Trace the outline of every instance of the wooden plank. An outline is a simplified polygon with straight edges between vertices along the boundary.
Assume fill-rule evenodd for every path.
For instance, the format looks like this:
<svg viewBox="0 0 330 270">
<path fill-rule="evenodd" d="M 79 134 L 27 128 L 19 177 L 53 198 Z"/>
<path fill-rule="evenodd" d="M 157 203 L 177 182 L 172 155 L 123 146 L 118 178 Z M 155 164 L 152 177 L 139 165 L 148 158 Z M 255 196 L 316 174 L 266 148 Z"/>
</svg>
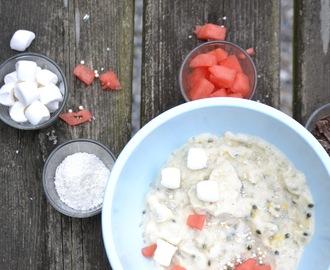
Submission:
<svg viewBox="0 0 330 270">
<path fill-rule="evenodd" d="M 330 102 L 330 11 L 330 5 L 328 0 L 312 1 L 304 1 L 294 0 L 294 38 L 293 42 L 294 50 L 293 68 L 294 66 L 293 79 L 293 117 L 303 124 L 305 123 L 314 110 L 323 105 Z"/>
<path fill-rule="evenodd" d="M 0 2 L 0 11 L 2 35 L 0 41 L 1 52 L 0 61 L 18 53 L 9 48 L 10 38 L 17 29 L 27 29 L 36 33 L 36 38 L 27 51 L 40 53 L 48 56 L 57 62 L 63 69 L 67 77 L 69 88 L 69 97 L 66 109 L 78 110 L 79 104 L 90 110 L 96 119 L 81 126 L 71 127 L 60 121 L 48 128 L 38 131 L 22 131 L 16 130 L 0 122 L 0 147 L 1 151 L 0 162 L 0 232 L 1 236 L 0 259 L 2 269 L 109 269 L 110 266 L 104 250 L 101 232 L 100 215 L 85 219 L 73 219 L 60 214 L 48 204 L 43 193 L 41 178 L 43 164 L 52 150 L 61 143 L 73 138 L 89 138 L 97 140 L 109 147 L 117 156 L 131 136 L 131 97 L 133 61 L 134 0 L 114 1 L 101 0 L 97 1 L 67 1 L 41 1 L 37 3 L 29 1 L 12 0 Z M 95 81 L 91 86 L 85 86 L 72 75 L 72 70 L 82 59 L 91 69 L 103 70 L 112 69 L 118 74 L 124 90 L 115 92 L 101 90 L 99 82 Z"/>
<path fill-rule="evenodd" d="M 143 125 L 162 112 L 184 102 L 179 91 L 178 75 L 181 63 L 190 50 L 202 42 L 197 40 L 193 32 L 195 25 L 210 22 L 226 26 L 228 30 L 227 40 L 235 43 L 244 48 L 254 47 L 257 53 L 254 57 L 259 76 L 258 84 L 254 99 L 279 108 L 279 76 L 280 48 L 279 44 L 280 32 L 280 1 L 267 1 L 255 0 L 251 1 L 213 0 L 203 1 L 179 0 L 175 1 L 159 0 L 144 0 L 144 44 L 142 76 L 141 113 L 141 121 Z"/>
</svg>

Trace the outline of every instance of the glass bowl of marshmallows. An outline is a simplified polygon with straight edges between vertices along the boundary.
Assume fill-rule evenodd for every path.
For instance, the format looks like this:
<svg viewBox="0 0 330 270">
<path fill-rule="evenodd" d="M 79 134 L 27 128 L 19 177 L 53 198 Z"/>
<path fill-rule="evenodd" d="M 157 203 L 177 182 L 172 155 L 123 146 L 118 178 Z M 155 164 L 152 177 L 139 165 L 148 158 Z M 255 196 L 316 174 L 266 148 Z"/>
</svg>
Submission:
<svg viewBox="0 0 330 270">
<path fill-rule="evenodd" d="M 88 139 L 75 139 L 63 143 L 56 148 L 49 156 L 45 163 L 42 176 L 44 192 L 49 202 L 56 210 L 65 215 L 77 218 L 85 218 L 100 214 L 103 201 L 104 192 L 110 173 L 115 162 L 115 157 L 109 149 L 104 145 L 94 140 Z"/>
<path fill-rule="evenodd" d="M 61 68 L 51 59 L 43 55 L 36 53 L 21 53 L 10 58 L 3 62 L 0 67 L 0 119 L 8 125 L 18 129 L 27 130 L 38 130 L 49 126 L 57 119 L 65 104 L 68 96 L 68 90 L 66 78 Z"/>
</svg>

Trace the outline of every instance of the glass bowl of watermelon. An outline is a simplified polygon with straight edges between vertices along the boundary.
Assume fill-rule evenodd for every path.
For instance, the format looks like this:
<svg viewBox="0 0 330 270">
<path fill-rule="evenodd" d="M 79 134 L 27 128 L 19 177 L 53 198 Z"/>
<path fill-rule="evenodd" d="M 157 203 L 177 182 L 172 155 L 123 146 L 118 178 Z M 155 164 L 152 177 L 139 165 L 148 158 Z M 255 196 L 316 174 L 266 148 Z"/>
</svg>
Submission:
<svg viewBox="0 0 330 270">
<path fill-rule="evenodd" d="M 182 64 L 179 75 L 179 81 L 181 93 L 186 101 L 190 101 L 204 98 L 221 97 L 236 97 L 240 98 L 251 99 L 255 91 L 257 83 L 257 73 L 256 68 L 248 52 L 235 44 L 227 41 L 219 41 L 206 42 L 198 46 L 187 55 Z"/>
<path fill-rule="evenodd" d="M 66 77 L 60 66 L 54 61 L 48 57 L 37 53 L 28 52 L 18 54 L 11 57 L 4 61 L 0 66 L 0 119 L 8 125 L 15 128 L 23 130 L 36 130 L 48 127 L 57 120 L 58 117 L 65 105 L 68 97 L 68 89 Z"/>
</svg>

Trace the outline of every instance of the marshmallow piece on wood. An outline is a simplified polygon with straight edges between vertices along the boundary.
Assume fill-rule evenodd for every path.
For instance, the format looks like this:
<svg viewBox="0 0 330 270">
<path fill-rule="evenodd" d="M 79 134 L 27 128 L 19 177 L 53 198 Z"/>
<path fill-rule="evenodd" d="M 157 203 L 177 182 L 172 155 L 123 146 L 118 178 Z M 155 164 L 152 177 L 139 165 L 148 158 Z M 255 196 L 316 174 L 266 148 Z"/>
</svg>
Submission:
<svg viewBox="0 0 330 270">
<path fill-rule="evenodd" d="M 49 70 L 45 69 L 42 69 L 36 73 L 36 81 L 40 84 L 45 86 L 46 85 L 51 84 L 49 83 L 57 84 L 58 80 L 58 79 L 57 75 Z"/>
<path fill-rule="evenodd" d="M 181 178 L 180 169 L 172 167 L 168 167 L 163 169 L 162 169 L 161 173 L 162 177 L 161 180 L 161 184 L 165 187 L 171 189 L 175 189 L 180 187 Z"/>
<path fill-rule="evenodd" d="M 218 184 L 216 181 L 212 180 L 205 180 L 197 183 L 197 188 L 196 186 L 197 191 L 197 195 L 198 199 L 207 202 L 217 202 L 219 199 L 219 191 Z"/>
<path fill-rule="evenodd" d="M 197 170 L 202 169 L 207 167 L 207 155 L 204 149 L 200 148 L 191 147 L 188 152 L 187 159 L 187 167 L 192 170 Z"/>
<path fill-rule="evenodd" d="M 157 247 L 155 251 L 153 259 L 161 265 L 164 266 L 169 266 L 171 262 L 173 256 L 177 249 L 177 247 L 161 239 L 158 239 L 157 242 Z"/>
<path fill-rule="evenodd" d="M 25 107 L 21 102 L 17 101 L 9 108 L 9 114 L 12 119 L 16 122 L 21 123 L 27 122 L 28 121 L 26 117 L 24 112 L 25 108 Z"/>
<path fill-rule="evenodd" d="M 50 119 L 50 114 L 48 108 L 38 100 L 36 100 L 28 106 L 25 111 L 25 115 L 29 122 L 33 125 L 41 124 L 42 123 Z"/>
<path fill-rule="evenodd" d="M 4 81 L 4 83 L 7 84 L 7 83 L 11 83 L 15 84 L 19 82 L 17 75 L 17 73 L 18 72 L 14 71 L 10 73 L 9 72 L 6 76 L 5 74 Z"/>
<path fill-rule="evenodd" d="M 39 99 L 42 103 L 46 105 L 52 102 L 61 102 L 63 99 L 62 95 L 59 88 L 55 85 L 55 84 L 51 83 L 47 85 L 39 88 L 40 95 Z"/>
<path fill-rule="evenodd" d="M 36 83 L 34 82 L 26 81 L 28 82 L 24 82 L 18 83 L 15 87 L 14 94 L 17 99 L 26 106 L 30 104 L 39 98 L 40 94 L 40 92 L 38 88 Z"/>
<path fill-rule="evenodd" d="M 59 107 L 59 102 L 55 101 L 56 102 L 51 102 L 47 104 L 45 104 L 48 109 L 50 113 L 55 112 Z"/>
<path fill-rule="evenodd" d="M 22 81 L 35 81 L 36 71 L 37 73 L 37 63 L 33 61 L 25 60 L 21 60 L 17 62 L 15 66 L 16 68 L 17 74 L 17 78 Z"/>
<path fill-rule="evenodd" d="M 25 30 L 17 30 L 12 37 L 10 41 L 10 45 L 11 49 L 18 51 L 25 51 L 30 45 L 35 38 L 35 34 L 31 31 Z"/>
<path fill-rule="evenodd" d="M 0 89 L 0 103 L 6 106 L 11 106 L 13 105 L 15 101 L 14 96 L 14 91 L 15 85 L 12 83 L 5 83 Z"/>
</svg>

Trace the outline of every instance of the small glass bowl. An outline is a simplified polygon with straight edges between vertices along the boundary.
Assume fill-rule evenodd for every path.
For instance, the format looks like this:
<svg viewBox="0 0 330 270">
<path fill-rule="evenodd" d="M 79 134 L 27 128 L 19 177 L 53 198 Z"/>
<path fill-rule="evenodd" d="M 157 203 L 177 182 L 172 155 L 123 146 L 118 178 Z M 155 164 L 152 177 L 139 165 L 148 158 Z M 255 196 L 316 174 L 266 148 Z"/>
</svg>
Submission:
<svg viewBox="0 0 330 270">
<path fill-rule="evenodd" d="M 236 55 L 242 68 L 244 73 L 248 76 L 250 84 L 250 90 L 248 95 L 245 99 L 251 99 L 255 91 L 257 84 L 257 73 L 255 65 L 249 54 L 245 50 L 233 43 L 226 41 L 210 41 L 201 44 L 195 48 L 187 55 L 182 64 L 180 69 L 179 76 L 179 83 L 181 92 L 184 98 L 187 102 L 191 101 L 188 94 L 189 90 L 189 75 L 193 69 L 189 67 L 191 60 L 199 54 L 207 53 L 218 48 L 221 48 L 228 52 L 228 55 Z"/>
<path fill-rule="evenodd" d="M 309 118 L 308 119 L 305 125 L 305 128 L 311 132 L 312 132 L 316 125 L 316 122 L 321 119 L 325 117 L 326 116 L 330 115 L 330 103 L 329 103 L 322 106 L 313 112 Z"/>
<path fill-rule="evenodd" d="M 10 117 L 9 112 L 9 107 L 4 105 L 0 104 L 0 119 L 7 124 L 12 127 L 23 130 L 36 130 L 45 128 L 51 125 L 58 117 L 65 105 L 68 97 L 68 88 L 66 78 L 62 70 L 57 63 L 56 63 L 51 59 L 41 54 L 28 52 L 29 53 L 21 53 L 11 57 L 3 62 L 0 67 L 0 88 L 4 83 L 4 77 L 11 72 L 15 71 L 15 66 L 18 61 L 23 60 L 33 61 L 37 63 L 37 65 L 43 69 L 47 69 L 57 75 L 58 81 L 57 85 L 60 89 L 63 96 L 63 101 L 59 103 L 59 108 L 55 111 L 50 114 L 50 119 L 40 124 L 36 125 L 31 124 L 27 122 L 21 123 L 16 122 Z"/>
<path fill-rule="evenodd" d="M 115 162 L 115 157 L 111 151 L 107 147 L 100 143 L 96 141 L 88 139 L 76 139 L 64 143 L 58 146 L 50 155 L 46 161 L 43 170 L 42 178 L 43 184 L 44 192 L 50 204 L 58 211 L 63 214 L 71 217 L 80 218 L 84 218 L 93 216 L 98 214 L 101 212 L 102 204 L 95 208 L 88 210 L 77 210 L 70 207 L 61 200 L 56 190 L 54 182 L 57 168 L 67 156 L 72 155 L 76 153 L 83 152 L 96 155 L 104 164 L 108 168 L 110 172 Z"/>
</svg>

